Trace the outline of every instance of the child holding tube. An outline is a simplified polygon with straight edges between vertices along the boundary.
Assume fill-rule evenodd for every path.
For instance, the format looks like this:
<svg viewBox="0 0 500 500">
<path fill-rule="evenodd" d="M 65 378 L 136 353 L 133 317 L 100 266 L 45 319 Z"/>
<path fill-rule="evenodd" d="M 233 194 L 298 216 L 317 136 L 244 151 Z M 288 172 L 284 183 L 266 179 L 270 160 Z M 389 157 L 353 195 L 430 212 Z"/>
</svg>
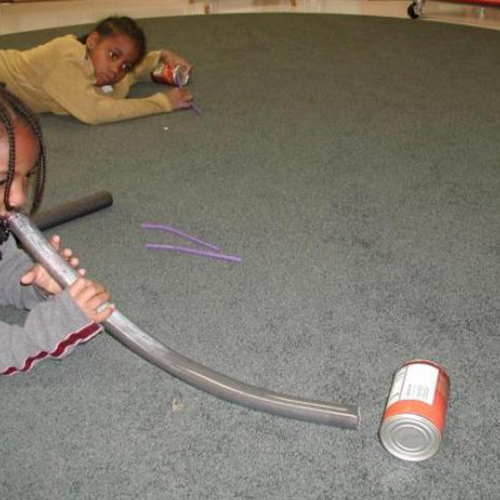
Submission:
<svg viewBox="0 0 500 500">
<path fill-rule="evenodd" d="M 147 53 L 145 35 L 136 22 L 128 17 L 110 17 L 101 21 L 86 35 L 80 38 L 70 35 L 55 38 L 47 43 L 28 50 L 0 50 L 0 82 L 4 82 L 9 90 L 23 101 L 36 113 L 50 112 L 61 115 L 70 115 L 87 124 L 98 124 L 118 121 L 191 107 L 192 94 L 185 87 L 163 90 L 145 98 L 127 98 L 130 88 L 139 81 L 150 80 L 152 71 L 162 62 L 174 66 L 181 66 L 186 73 L 192 72 L 192 64 L 169 50 L 158 50 Z"/>
<path fill-rule="evenodd" d="M 37 209 L 42 199 L 45 177 L 45 147 L 38 119 L 21 101 L 0 86 L 0 305 L 11 305 L 21 309 L 30 310 L 23 327 L 0 322 L 0 375 L 9 375 L 30 370 L 38 361 L 48 358 L 61 358 L 70 352 L 77 345 L 90 339 L 102 330 L 99 323 L 109 318 L 113 308 L 109 303 L 109 294 L 102 285 L 84 277 L 84 270 L 79 270 L 80 275 L 71 286 L 63 291 L 42 266 L 33 262 L 17 245 L 1 217 L 12 210 L 24 208 L 27 203 L 31 182 L 33 190 L 32 214 Z M 52 246 L 75 268 L 80 264 L 69 248 L 62 249 L 60 237 L 54 236 L 51 240 Z"/>
</svg>

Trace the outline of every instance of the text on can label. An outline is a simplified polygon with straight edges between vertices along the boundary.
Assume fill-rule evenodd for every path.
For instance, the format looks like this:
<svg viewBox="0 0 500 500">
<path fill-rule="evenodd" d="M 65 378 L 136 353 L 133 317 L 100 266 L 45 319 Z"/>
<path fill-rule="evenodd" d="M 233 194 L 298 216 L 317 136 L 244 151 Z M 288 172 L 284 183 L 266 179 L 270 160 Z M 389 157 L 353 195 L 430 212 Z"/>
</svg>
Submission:
<svg viewBox="0 0 500 500">
<path fill-rule="evenodd" d="M 416 400 L 431 405 L 433 405 L 439 373 L 439 369 L 428 364 L 411 364 L 403 367 L 396 373 L 391 391 L 387 403 L 387 408 L 398 401 L 409 400 Z"/>
</svg>

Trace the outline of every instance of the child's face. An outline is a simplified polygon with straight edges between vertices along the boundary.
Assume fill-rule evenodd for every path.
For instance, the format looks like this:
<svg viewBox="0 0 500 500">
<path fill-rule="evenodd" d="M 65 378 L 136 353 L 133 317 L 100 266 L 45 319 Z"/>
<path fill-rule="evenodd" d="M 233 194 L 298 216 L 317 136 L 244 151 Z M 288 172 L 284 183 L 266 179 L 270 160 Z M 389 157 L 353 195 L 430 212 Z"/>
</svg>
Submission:
<svg viewBox="0 0 500 500">
<path fill-rule="evenodd" d="M 20 209 L 24 207 L 28 198 L 28 185 L 29 177 L 34 171 L 38 161 L 39 147 L 38 141 L 29 128 L 25 124 L 17 123 L 15 129 L 15 150 L 16 154 L 15 173 L 13 181 L 10 189 L 9 202 L 11 206 Z M 5 185 L 8 170 L 9 148 L 6 131 L 1 131 L 0 140 L 0 215 L 5 215 L 7 211 L 4 203 Z"/>
<path fill-rule="evenodd" d="M 139 51 L 135 41 L 127 35 L 118 34 L 109 36 L 101 36 L 96 32 L 92 32 L 87 38 L 87 47 L 89 56 L 94 67 L 94 72 L 97 86 L 110 85 L 114 85 L 123 79 L 127 73 L 131 71 L 136 63 L 139 56 Z"/>
</svg>

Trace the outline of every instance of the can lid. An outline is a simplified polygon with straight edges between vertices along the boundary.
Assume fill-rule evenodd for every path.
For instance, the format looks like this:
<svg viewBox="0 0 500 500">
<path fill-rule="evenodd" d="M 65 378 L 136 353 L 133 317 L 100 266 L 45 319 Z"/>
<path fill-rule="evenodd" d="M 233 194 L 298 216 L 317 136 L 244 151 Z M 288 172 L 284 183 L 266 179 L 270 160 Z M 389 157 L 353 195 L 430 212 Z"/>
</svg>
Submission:
<svg viewBox="0 0 500 500">
<path fill-rule="evenodd" d="M 189 73 L 184 67 L 180 66 L 176 66 L 174 70 L 174 80 L 177 86 L 181 87 L 185 85 L 189 82 L 190 75 Z"/>
<path fill-rule="evenodd" d="M 384 420 L 379 431 L 379 436 L 383 445 L 389 453 L 403 460 L 415 462 L 425 460 L 430 458 L 438 451 L 441 441 L 441 437 L 437 428 L 428 420 L 418 415 L 410 414 L 398 414 Z"/>
</svg>

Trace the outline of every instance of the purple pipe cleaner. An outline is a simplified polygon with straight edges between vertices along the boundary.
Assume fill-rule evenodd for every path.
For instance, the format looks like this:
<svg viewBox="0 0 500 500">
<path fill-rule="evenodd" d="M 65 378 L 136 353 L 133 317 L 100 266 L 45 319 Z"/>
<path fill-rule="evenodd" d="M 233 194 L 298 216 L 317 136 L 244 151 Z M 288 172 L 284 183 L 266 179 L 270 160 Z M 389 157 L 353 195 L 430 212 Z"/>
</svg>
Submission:
<svg viewBox="0 0 500 500">
<path fill-rule="evenodd" d="M 149 249 L 164 250 L 168 250 L 176 252 L 184 253 L 202 256 L 222 260 L 238 263 L 242 263 L 242 258 L 238 256 L 234 255 L 230 255 L 217 253 L 208 251 L 195 249 L 187 247 L 169 245 L 161 244 L 156 244 L 148 243 L 144 246 Z"/>
<path fill-rule="evenodd" d="M 143 223 L 140 227 L 144 229 L 161 230 L 177 235 L 186 239 L 193 242 L 197 243 L 202 246 L 209 248 L 215 251 L 220 251 L 220 247 L 203 241 L 180 230 L 176 229 L 171 226 L 163 224 L 151 223 Z"/>
</svg>

